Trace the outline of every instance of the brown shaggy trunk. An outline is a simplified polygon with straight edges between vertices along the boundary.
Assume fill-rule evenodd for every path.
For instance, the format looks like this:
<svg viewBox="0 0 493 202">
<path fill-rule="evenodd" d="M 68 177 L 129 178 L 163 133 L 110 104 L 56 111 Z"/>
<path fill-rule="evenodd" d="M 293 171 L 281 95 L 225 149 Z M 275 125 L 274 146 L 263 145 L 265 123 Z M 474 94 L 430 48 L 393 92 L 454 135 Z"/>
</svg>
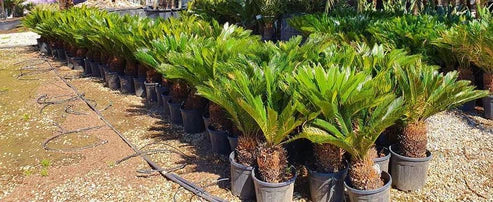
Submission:
<svg viewBox="0 0 493 202">
<path fill-rule="evenodd" d="M 135 61 L 128 59 L 126 61 L 124 72 L 126 75 L 135 76 L 137 75 L 137 66 Z"/>
<path fill-rule="evenodd" d="M 202 110 L 207 102 L 207 100 L 202 97 L 198 95 L 197 95 L 195 90 L 190 90 L 184 104 L 184 108 L 187 109 L 197 109 Z"/>
<path fill-rule="evenodd" d="M 108 55 L 102 52 L 100 52 L 100 60 L 99 62 L 103 64 L 107 64 L 107 63 L 109 57 Z"/>
<path fill-rule="evenodd" d="M 402 134 L 402 125 L 400 124 L 394 124 L 386 129 L 381 135 L 383 136 L 383 142 L 380 144 L 378 145 L 381 146 L 388 147 L 399 142 L 398 136 Z"/>
<path fill-rule="evenodd" d="M 210 102 L 208 110 L 209 110 L 210 120 L 210 122 L 211 126 L 218 130 L 220 130 L 232 132 L 232 129 L 233 125 L 230 119 L 228 118 L 227 113 L 222 107 L 212 102 Z"/>
<path fill-rule="evenodd" d="M 278 183 L 283 182 L 291 178 L 292 173 L 288 172 L 288 168 L 287 153 L 283 147 L 279 145 L 272 147 L 261 146 L 258 150 L 257 159 L 258 171 L 260 175 L 258 178 L 266 182 L 273 183 Z"/>
<path fill-rule="evenodd" d="M 142 64 L 139 63 L 137 66 L 137 73 L 139 74 L 137 74 L 139 78 L 145 78 L 147 76 L 147 72 L 149 69 L 146 65 Z"/>
<path fill-rule="evenodd" d="M 160 78 L 162 79 L 161 84 L 162 86 L 168 88 L 168 89 L 171 88 L 172 82 L 164 77 Z"/>
<path fill-rule="evenodd" d="M 274 38 L 274 30 L 273 23 L 271 22 L 269 22 L 264 25 L 263 34 L 263 39 L 266 40 L 273 40 Z"/>
<path fill-rule="evenodd" d="M 176 80 L 171 87 L 171 90 L 172 102 L 176 103 L 178 102 L 182 102 L 186 100 L 189 90 L 188 86 L 183 82 L 178 80 Z"/>
<path fill-rule="evenodd" d="M 160 82 L 161 78 L 161 76 L 157 71 L 153 69 L 149 69 L 146 73 L 146 78 L 147 82 L 151 83 L 154 82 Z"/>
<path fill-rule="evenodd" d="M 315 144 L 313 147 L 314 156 L 315 158 L 315 162 L 314 163 L 317 171 L 326 173 L 337 172 L 340 170 L 344 169 L 344 155 L 345 151 L 333 145 L 329 144 Z"/>
<path fill-rule="evenodd" d="M 255 138 L 254 137 L 244 136 L 239 136 L 238 139 L 238 144 L 236 150 L 236 158 L 237 162 L 246 166 L 254 166 L 256 161 L 256 154 L 257 142 Z"/>
<path fill-rule="evenodd" d="M 425 121 L 419 121 L 416 123 L 410 123 L 403 128 L 402 134 L 399 139 L 399 149 L 402 155 L 409 157 L 416 158 L 422 158 L 426 157 L 427 135 L 427 129 Z"/>
<path fill-rule="evenodd" d="M 374 164 L 373 160 L 377 155 L 374 148 L 369 151 L 369 153 L 362 159 L 351 158 L 351 163 L 349 171 L 349 175 L 351 183 L 353 188 L 361 190 L 370 190 L 377 189 L 383 186 L 384 184 L 383 180 L 381 179 L 380 174 L 375 170 L 373 166 Z"/>
<path fill-rule="evenodd" d="M 111 58 L 109 64 L 109 69 L 114 72 L 123 73 L 124 69 L 124 60 L 118 57 L 114 56 L 112 57 Z"/>
<path fill-rule="evenodd" d="M 472 82 L 473 83 L 475 82 L 475 78 L 473 70 L 471 68 L 459 67 L 458 70 L 458 79 L 463 80 L 468 80 Z"/>
<path fill-rule="evenodd" d="M 92 55 L 91 59 L 95 61 L 96 62 L 100 62 L 100 53 L 96 51 L 95 50 L 92 54 Z"/>
<path fill-rule="evenodd" d="M 484 74 L 483 72 L 483 79 L 484 89 L 486 90 L 490 90 L 488 91 L 493 92 L 493 74 L 485 72 Z"/>
<path fill-rule="evenodd" d="M 74 56 L 79 57 L 84 57 L 86 55 L 87 51 L 87 49 L 78 48 L 76 52 L 76 55 Z"/>
</svg>

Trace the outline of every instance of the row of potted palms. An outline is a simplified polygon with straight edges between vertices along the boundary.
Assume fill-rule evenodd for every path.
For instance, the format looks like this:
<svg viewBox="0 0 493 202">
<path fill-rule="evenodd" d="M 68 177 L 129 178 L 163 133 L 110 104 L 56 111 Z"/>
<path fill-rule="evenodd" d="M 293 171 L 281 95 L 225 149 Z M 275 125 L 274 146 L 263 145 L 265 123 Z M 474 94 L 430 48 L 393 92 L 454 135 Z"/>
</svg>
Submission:
<svg viewBox="0 0 493 202">
<path fill-rule="evenodd" d="M 25 19 L 25 25 L 37 32 L 54 48 L 62 48 L 77 57 L 86 57 L 86 64 L 102 66 L 104 75 L 114 74 L 134 78 L 146 75 L 146 83 L 159 82 L 163 87 L 162 94 L 147 90 L 147 94 L 160 96 L 174 123 L 184 123 L 186 132 L 199 132 L 203 130 L 202 121 L 183 113 L 183 117 L 173 118 L 177 108 L 185 112 L 196 110 L 200 116 L 204 111 L 209 111 L 210 121 L 206 124 L 213 147 L 226 145 L 227 149 L 215 149 L 221 153 L 230 153 L 231 171 L 231 191 L 242 199 L 256 199 L 260 201 L 291 201 L 297 172 L 288 159 L 288 151 L 283 146 L 303 138 L 313 142 L 314 158 L 306 158 L 306 164 L 310 171 L 310 184 L 312 201 L 340 201 L 344 199 L 345 186 L 351 201 L 369 200 L 390 200 L 390 184 L 402 190 L 420 189 L 425 183 L 427 164 L 432 154 L 426 150 L 426 118 L 439 112 L 485 96 L 488 92 L 475 90 L 468 81 L 458 81 L 456 72 L 439 73 L 436 67 L 425 64 L 419 55 L 408 55 L 404 50 L 388 50 L 382 45 L 369 46 L 364 43 L 348 43 L 335 40 L 332 35 L 313 34 L 305 41 L 299 36 L 285 42 L 262 42 L 259 37 L 238 26 L 200 20 L 193 16 L 153 21 L 136 17 L 120 16 L 89 8 L 74 8 L 62 12 L 35 10 Z M 392 156 L 389 176 L 388 164 L 377 161 L 376 141 L 385 133 L 388 138 L 399 137 L 397 143 L 389 147 Z M 233 140 L 229 145 L 227 135 Z"/>
</svg>

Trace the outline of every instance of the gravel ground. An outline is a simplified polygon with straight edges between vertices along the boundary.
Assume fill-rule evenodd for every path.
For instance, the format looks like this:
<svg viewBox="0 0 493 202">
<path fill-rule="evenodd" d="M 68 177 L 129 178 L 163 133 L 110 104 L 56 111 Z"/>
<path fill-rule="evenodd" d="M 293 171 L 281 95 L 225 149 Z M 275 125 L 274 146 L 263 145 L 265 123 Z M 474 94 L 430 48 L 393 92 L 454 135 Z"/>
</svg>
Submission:
<svg viewBox="0 0 493 202">
<path fill-rule="evenodd" d="M 164 179 L 157 174 L 143 177 L 135 172 L 138 169 L 150 169 L 139 157 L 115 166 L 114 162 L 129 154 L 129 149 L 115 138 L 116 134 L 107 129 L 96 132 L 97 137 L 111 140 L 108 144 L 80 153 L 81 160 L 68 163 L 55 163 L 49 170 L 50 176 L 44 177 L 37 174 L 26 176 L 16 173 L 0 181 L 3 194 L 0 194 L 0 200 L 12 201 L 23 200 L 48 200 L 52 201 L 73 200 L 94 200 L 171 201 L 176 192 L 178 201 L 190 200 L 195 201 L 199 199 L 172 182 Z M 141 148 L 152 143 L 147 149 L 158 149 L 169 148 L 183 152 L 185 155 L 166 153 L 151 155 L 151 159 L 163 167 L 171 167 L 185 163 L 186 167 L 175 172 L 182 177 L 203 187 L 213 194 L 231 201 L 239 200 L 230 194 L 228 181 L 217 182 L 217 180 L 229 177 L 229 164 L 226 157 L 211 154 L 206 134 L 184 134 L 182 128 L 170 125 L 166 117 L 161 116 L 159 107 L 145 104 L 144 100 L 132 95 L 125 95 L 107 88 L 97 79 L 77 77 L 69 81 L 98 104 L 101 109 L 109 103 L 114 105 L 103 112 L 104 116 L 134 144 Z M 434 155 L 428 171 L 428 179 L 424 189 L 411 192 L 403 192 L 392 188 L 392 200 L 400 201 L 493 201 L 493 159 L 492 122 L 471 114 L 465 114 L 457 110 L 436 114 L 427 121 L 429 128 L 429 149 Z M 86 118 L 65 116 L 64 123 L 68 126 L 80 124 L 86 119 L 97 120 L 89 114 Z M 48 80 L 32 93 L 52 92 L 55 87 L 52 80 Z M 90 113 L 87 107 L 80 103 L 75 103 L 73 110 Z M 307 201 L 307 193 L 295 193 L 295 201 Z M 32 94 L 27 96 L 30 100 L 26 105 L 32 104 L 36 96 Z M 29 59 L 37 56 L 31 54 L 16 59 Z M 79 75 L 77 71 L 64 71 L 68 74 Z M 23 128 L 18 128 L 17 132 L 28 133 Z M 2 182 L 8 182 L 10 186 L 2 186 Z M 20 51 L 17 49 L 8 49 L 2 51 Z M 8 173 L 8 170 L 0 168 L 0 171 Z M 12 127 L 11 135 L 17 133 Z M 301 175 L 298 181 L 304 181 Z M 15 121 L 23 120 L 18 117 Z"/>
<path fill-rule="evenodd" d="M 33 32 L 21 32 L 23 33 L 18 33 L 0 34 L 0 48 L 14 47 L 21 46 L 29 46 L 37 44 L 37 43 L 36 39 L 39 38 L 39 35 Z"/>
</svg>

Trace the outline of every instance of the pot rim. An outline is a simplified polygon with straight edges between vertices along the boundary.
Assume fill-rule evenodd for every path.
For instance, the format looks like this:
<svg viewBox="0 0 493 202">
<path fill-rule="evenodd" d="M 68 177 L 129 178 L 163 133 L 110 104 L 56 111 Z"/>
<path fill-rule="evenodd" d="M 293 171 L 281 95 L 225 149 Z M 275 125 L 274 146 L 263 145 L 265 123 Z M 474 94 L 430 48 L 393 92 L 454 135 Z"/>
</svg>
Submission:
<svg viewBox="0 0 493 202">
<path fill-rule="evenodd" d="M 379 193 L 391 188 L 392 182 L 392 178 L 390 174 L 382 170 L 381 175 L 385 175 L 388 179 L 388 181 L 381 187 L 377 189 L 369 190 L 362 190 L 356 189 L 350 186 L 349 185 L 348 181 L 349 179 L 349 175 L 347 176 L 345 181 L 344 182 L 344 186 L 351 192 L 362 195 L 369 195 Z"/>
<path fill-rule="evenodd" d="M 251 166 L 246 166 L 242 164 L 236 162 L 235 159 L 235 151 L 232 151 L 229 156 L 229 160 L 231 164 L 237 168 L 244 170 L 247 170 L 252 171 L 254 168 Z"/>
<path fill-rule="evenodd" d="M 215 132 L 217 134 L 222 134 L 224 133 L 228 138 L 229 136 L 229 132 L 221 130 L 217 130 L 210 125 L 206 127 L 207 132 L 210 134 L 210 132 Z"/>
<path fill-rule="evenodd" d="M 374 158 L 374 162 L 380 162 L 390 159 L 391 155 L 391 153 L 389 149 L 390 148 L 384 147 L 384 152 L 387 153 L 386 155 L 382 157 Z"/>
<path fill-rule="evenodd" d="M 349 167 L 346 162 L 345 168 L 340 170 L 337 172 L 327 172 L 329 173 L 323 172 L 319 172 L 314 169 L 312 169 L 312 167 L 308 165 L 305 165 L 305 166 L 309 172 L 310 175 L 325 176 L 333 176 L 339 174 L 341 174 L 348 171 L 349 169 Z"/>
<path fill-rule="evenodd" d="M 123 74 L 118 74 L 119 77 L 128 78 L 135 78 L 131 75 Z"/>
<path fill-rule="evenodd" d="M 144 83 L 144 85 L 149 86 L 156 86 L 156 88 L 159 84 L 160 83 L 154 82 L 147 82 L 147 80 L 145 80 Z"/>
<path fill-rule="evenodd" d="M 291 167 L 291 169 L 294 174 L 294 176 L 290 179 L 287 181 L 279 183 L 273 183 L 265 182 L 257 178 L 256 179 L 255 172 L 256 168 L 253 168 L 252 173 L 252 179 L 257 183 L 263 186 L 273 188 L 288 186 L 295 182 L 297 175 L 296 171 L 294 167 Z"/>
<path fill-rule="evenodd" d="M 199 113 L 200 113 L 200 110 L 198 109 L 185 109 L 184 106 L 184 102 L 182 102 L 180 106 L 180 110 L 184 112 L 190 112 L 190 113 L 195 111 Z"/>
<path fill-rule="evenodd" d="M 132 79 L 139 81 L 144 81 L 145 83 L 146 78 L 140 77 L 135 77 Z"/>
<path fill-rule="evenodd" d="M 171 98 L 170 100 L 169 98 L 168 103 L 170 105 L 175 105 L 173 106 L 179 105 L 180 107 L 180 109 L 183 102 L 174 103 Z"/>
<path fill-rule="evenodd" d="M 432 153 L 428 150 L 426 150 L 427 157 L 421 158 L 414 158 L 401 155 L 394 151 L 392 149 L 393 145 L 394 146 L 398 147 L 397 146 L 396 144 L 389 146 L 390 153 L 391 151 L 392 156 L 397 157 L 397 158 L 412 162 L 425 162 L 431 160 L 433 156 L 432 157 Z"/>
</svg>

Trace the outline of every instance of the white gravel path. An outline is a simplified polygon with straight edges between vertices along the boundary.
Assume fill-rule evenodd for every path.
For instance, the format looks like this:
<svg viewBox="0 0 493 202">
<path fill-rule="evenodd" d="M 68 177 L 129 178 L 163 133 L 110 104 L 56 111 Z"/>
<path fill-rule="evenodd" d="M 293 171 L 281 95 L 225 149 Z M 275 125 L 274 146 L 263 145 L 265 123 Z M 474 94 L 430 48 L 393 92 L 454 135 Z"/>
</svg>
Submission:
<svg viewBox="0 0 493 202">
<path fill-rule="evenodd" d="M 0 48 L 14 47 L 23 46 L 27 46 L 36 45 L 37 43 L 36 39 L 39 38 L 39 35 L 33 32 L 23 32 L 19 33 L 0 34 Z"/>
</svg>

